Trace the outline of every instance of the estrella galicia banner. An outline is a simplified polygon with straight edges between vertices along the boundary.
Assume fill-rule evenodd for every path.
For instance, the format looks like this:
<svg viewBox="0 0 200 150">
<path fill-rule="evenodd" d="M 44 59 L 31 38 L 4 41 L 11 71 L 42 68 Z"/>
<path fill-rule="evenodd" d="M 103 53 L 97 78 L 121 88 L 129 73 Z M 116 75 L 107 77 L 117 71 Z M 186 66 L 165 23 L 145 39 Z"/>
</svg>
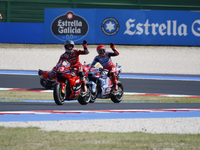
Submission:
<svg viewBox="0 0 200 150">
<path fill-rule="evenodd" d="M 64 41 L 68 40 L 72 40 L 78 43 L 81 43 L 83 39 L 92 39 L 93 36 L 94 38 L 94 23 L 92 23 L 92 20 L 94 20 L 94 10 L 88 10 L 84 12 L 86 10 L 78 9 L 74 9 L 70 10 L 66 9 L 45 9 L 45 27 L 44 31 L 45 33 L 44 42 L 47 43 L 64 43 Z M 90 27 L 88 22 L 91 22 Z"/>
<path fill-rule="evenodd" d="M 69 39 L 67 37 L 63 38 L 63 35 L 76 36 L 77 36 L 76 39 L 79 39 L 86 35 L 88 31 L 88 27 L 89 29 L 87 22 L 81 17 L 75 14 L 72 13 L 74 12 L 67 12 L 67 13 L 55 19 L 51 25 L 51 30 L 52 32 L 58 39 L 63 40 Z"/>
<path fill-rule="evenodd" d="M 110 9 L 45 9 L 45 26 L 44 43 L 62 43 L 66 40 L 71 39 L 78 43 L 82 43 L 83 38 L 92 44 L 108 44 L 111 42 L 118 44 L 133 45 L 187 45 L 200 46 L 200 12 L 192 11 L 178 11 L 156 10 L 144 10 Z"/>
</svg>

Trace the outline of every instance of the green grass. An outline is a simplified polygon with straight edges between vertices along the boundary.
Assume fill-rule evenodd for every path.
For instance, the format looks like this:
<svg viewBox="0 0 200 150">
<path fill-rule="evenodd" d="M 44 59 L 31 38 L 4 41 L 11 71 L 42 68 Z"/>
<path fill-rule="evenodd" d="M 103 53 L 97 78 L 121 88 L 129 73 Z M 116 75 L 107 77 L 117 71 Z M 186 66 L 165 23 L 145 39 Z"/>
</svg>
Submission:
<svg viewBox="0 0 200 150">
<path fill-rule="evenodd" d="M 147 96 L 129 95 L 125 95 L 124 94 L 123 101 L 134 101 L 139 102 L 143 101 L 148 102 L 154 102 L 171 103 L 200 103 L 200 98 L 189 98 L 177 97 L 173 97 L 155 96 Z M 26 99 L 43 100 L 53 100 L 53 93 L 34 92 L 26 91 L 0 91 L 0 99 L 7 99 L 11 101 L 16 101 L 19 99 Z M 110 99 L 97 99 L 97 101 L 107 101 L 112 102 Z"/>
<path fill-rule="evenodd" d="M 129 133 L 110 133 L 98 132 L 92 133 L 86 132 L 82 133 L 78 132 L 62 132 L 54 131 L 50 132 L 44 131 L 39 130 L 39 128 L 10 128 L 0 127 L 0 149 L 3 150 L 48 150 L 93 150 L 137 150 L 185 150 L 192 149 L 196 150 L 200 149 L 200 135 L 183 134 L 177 135 L 179 134 L 155 134 L 135 132 Z"/>
</svg>

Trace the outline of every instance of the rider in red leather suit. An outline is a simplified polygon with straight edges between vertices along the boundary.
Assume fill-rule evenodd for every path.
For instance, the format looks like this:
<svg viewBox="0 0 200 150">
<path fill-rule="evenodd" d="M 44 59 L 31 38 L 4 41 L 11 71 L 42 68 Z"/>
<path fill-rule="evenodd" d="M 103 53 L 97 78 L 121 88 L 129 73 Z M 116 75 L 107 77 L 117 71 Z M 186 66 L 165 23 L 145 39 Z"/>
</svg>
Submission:
<svg viewBox="0 0 200 150">
<path fill-rule="evenodd" d="M 91 67 L 94 67 L 97 62 L 99 62 L 103 67 L 103 68 L 108 70 L 112 78 L 112 79 L 114 86 L 115 92 L 117 92 L 118 88 L 117 84 L 117 80 L 116 75 L 117 77 L 118 72 L 116 67 L 112 61 L 111 57 L 114 56 L 118 56 L 119 54 L 119 53 L 115 48 L 115 47 L 114 43 L 110 43 L 110 48 L 114 51 L 112 52 L 106 52 L 106 49 L 104 45 L 99 45 L 97 48 L 97 53 L 100 54 L 96 56 L 93 61 L 91 65 Z"/>
<path fill-rule="evenodd" d="M 78 75 L 79 75 L 81 80 L 84 93 L 87 91 L 86 83 L 84 77 L 83 69 L 82 65 L 79 60 L 79 55 L 85 55 L 89 53 L 89 50 L 87 48 L 87 41 L 84 40 L 83 43 L 84 50 L 82 50 L 74 49 L 74 45 L 75 45 L 73 41 L 71 40 L 67 40 L 64 45 L 64 47 L 66 51 L 61 55 L 59 60 L 57 64 L 52 70 L 49 74 L 49 76 L 50 78 L 55 76 L 56 75 L 56 71 L 55 71 L 57 66 L 60 66 L 64 61 L 68 61 L 71 65 L 71 67 L 76 68 L 74 69 L 78 70 Z"/>
</svg>

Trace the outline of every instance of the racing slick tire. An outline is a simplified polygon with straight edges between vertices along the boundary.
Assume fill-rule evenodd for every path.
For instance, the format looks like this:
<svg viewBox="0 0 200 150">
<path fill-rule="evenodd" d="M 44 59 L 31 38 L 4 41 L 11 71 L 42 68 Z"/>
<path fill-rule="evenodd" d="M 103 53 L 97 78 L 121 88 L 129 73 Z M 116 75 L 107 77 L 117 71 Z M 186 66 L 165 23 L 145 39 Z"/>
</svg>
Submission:
<svg viewBox="0 0 200 150">
<path fill-rule="evenodd" d="M 91 87 L 87 84 L 87 89 L 88 87 L 86 95 L 83 96 L 81 93 L 79 96 L 78 101 L 81 105 L 85 105 L 89 103 L 91 99 L 91 92 L 89 88 Z"/>
<path fill-rule="evenodd" d="M 113 93 L 111 96 L 111 100 L 115 103 L 120 103 L 121 102 L 123 98 L 124 90 L 122 83 L 119 81 L 117 82 L 118 88 L 118 94 L 114 95 Z"/>
<path fill-rule="evenodd" d="M 60 83 L 59 84 L 55 84 L 53 92 L 54 100 L 57 105 L 63 105 L 64 103 L 65 98 L 65 94 L 62 93 L 62 87 Z"/>
</svg>

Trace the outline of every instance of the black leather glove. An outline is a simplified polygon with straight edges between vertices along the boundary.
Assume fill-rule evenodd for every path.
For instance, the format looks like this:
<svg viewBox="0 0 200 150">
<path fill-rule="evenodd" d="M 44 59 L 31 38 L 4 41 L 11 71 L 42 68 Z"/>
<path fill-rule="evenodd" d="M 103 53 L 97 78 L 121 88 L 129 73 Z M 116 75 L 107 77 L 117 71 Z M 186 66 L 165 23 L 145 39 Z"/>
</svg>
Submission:
<svg viewBox="0 0 200 150">
<path fill-rule="evenodd" d="M 87 41 L 85 39 L 83 42 L 83 47 L 87 49 Z"/>
<path fill-rule="evenodd" d="M 114 43 L 110 43 L 110 47 L 112 50 L 116 48 L 115 47 Z"/>
</svg>

